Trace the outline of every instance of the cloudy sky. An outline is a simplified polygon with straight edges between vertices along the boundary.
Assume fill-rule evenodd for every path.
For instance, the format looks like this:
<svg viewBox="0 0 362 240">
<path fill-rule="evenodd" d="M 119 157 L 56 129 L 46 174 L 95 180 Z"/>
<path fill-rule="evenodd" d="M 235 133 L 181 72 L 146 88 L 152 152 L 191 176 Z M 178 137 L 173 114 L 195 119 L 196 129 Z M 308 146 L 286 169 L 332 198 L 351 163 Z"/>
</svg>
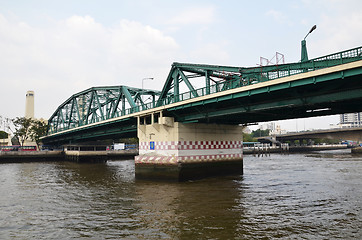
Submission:
<svg viewBox="0 0 362 240">
<path fill-rule="evenodd" d="M 35 90 L 35 117 L 49 118 L 58 106 L 73 94 L 94 86 L 124 85 L 141 88 L 143 78 L 154 77 L 153 81 L 144 81 L 144 88 L 161 90 L 172 63 L 176 62 L 199 63 L 238 66 L 256 66 L 259 62 L 260 57 L 271 58 L 278 52 L 284 54 L 286 63 L 300 60 L 300 42 L 313 25 L 317 24 L 317 30 L 307 37 L 309 59 L 362 45 L 362 0 L 287 0 L 283 1 L 203 0 L 117 0 L 60 0 L 0 0 L 0 116 L 11 118 L 25 115 L 25 95 L 27 90 Z M 277 122 L 287 130 L 319 128 L 326 128 L 331 123 L 338 124 L 339 116 Z"/>
</svg>

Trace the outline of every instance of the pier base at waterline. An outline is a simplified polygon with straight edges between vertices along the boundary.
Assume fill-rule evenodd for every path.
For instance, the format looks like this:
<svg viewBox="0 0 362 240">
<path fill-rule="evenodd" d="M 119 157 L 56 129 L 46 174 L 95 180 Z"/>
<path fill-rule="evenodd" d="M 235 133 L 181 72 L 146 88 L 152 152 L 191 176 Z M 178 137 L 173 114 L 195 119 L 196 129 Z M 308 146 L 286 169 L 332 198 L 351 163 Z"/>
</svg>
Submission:
<svg viewBox="0 0 362 240">
<path fill-rule="evenodd" d="M 138 119 L 139 155 L 135 157 L 135 174 L 137 179 L 153 179 L 177 181 L 184 181 L 194 179 L 199 179 L 211 176 L 238 174 L 243 174 L 242 127 L 237 125 L 203 124 L 205 123 L 184 123 L 174 122 L 173 118 L 160 116 L 157 123 L 153 122 L 153 116 L 151 124 L 147 124 L 142 118 Z"/>
</svg>

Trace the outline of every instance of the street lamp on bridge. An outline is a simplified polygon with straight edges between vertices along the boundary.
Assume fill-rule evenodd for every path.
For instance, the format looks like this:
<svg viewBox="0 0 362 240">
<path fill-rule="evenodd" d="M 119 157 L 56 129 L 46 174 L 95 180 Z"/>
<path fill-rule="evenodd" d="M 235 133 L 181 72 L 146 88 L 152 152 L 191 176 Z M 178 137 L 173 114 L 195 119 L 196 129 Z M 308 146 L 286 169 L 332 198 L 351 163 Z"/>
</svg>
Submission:
<svg viewBox="0 0 362 240">
<path fill-rule="evenodd" d="M 314 25 L 307 34 L 301 42 L 301 62 L 309 61 L 308 60 L 308 55 L 306 45 L 306 40 L 305 40 L 310 33 L 314 31 L 317 27 L 318 26 Z"/>
<path fill-rule="evenodd" d="M 142 81 L 142 90 L 144 90 L 144 80 L 152 80 L 155 78 L 143 78 Z"/>
<path fill-rule="evenodd" d="M 150 77 L 152 78 L 143 78 L 142 81 L 142 93 L 144 90 L 144 80 L 152 80 L 155 78 Z M 143 96 L 143 92 L 141 96 L 142 101 L 144 101 Z"/>
</svg>

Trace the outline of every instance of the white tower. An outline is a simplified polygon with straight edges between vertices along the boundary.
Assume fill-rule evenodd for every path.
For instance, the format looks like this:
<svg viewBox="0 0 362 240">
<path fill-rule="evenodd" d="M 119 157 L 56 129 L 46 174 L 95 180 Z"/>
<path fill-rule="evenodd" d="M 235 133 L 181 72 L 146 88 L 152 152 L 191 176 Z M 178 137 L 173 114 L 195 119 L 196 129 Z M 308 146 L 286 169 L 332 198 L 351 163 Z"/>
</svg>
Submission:
<svg viewBox="0 0 362 240">
<path fill-rule="evenodd" d="M 25 112 L 25 116 L 26 118 L 30 118 L 34 119 L 34 91 L 27 91 L 26 96 L 26 101 Z"/>
</svg>

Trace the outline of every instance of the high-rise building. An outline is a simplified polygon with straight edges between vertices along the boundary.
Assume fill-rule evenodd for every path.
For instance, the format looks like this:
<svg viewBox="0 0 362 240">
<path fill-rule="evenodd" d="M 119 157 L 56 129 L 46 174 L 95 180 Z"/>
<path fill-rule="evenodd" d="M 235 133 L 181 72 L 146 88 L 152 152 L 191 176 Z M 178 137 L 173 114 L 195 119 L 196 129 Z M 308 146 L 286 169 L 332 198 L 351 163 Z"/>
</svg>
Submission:
<svg viewBox="0 0 362 240">
<path fill-rule="evenodd" d="M 26 101 L 25 112 L 25 116 L 26 118 L 30 118 L 34 119 L 34 91 L 27 91 L 26 96 Z"/>
<path fill-rule="evenodd" d="M 340 117 L 340 125 L 347 127 L 362 127 L 362 112 L 357 112 L 359 113 L 351 113 L 341 114 Z"/>
</svg>

